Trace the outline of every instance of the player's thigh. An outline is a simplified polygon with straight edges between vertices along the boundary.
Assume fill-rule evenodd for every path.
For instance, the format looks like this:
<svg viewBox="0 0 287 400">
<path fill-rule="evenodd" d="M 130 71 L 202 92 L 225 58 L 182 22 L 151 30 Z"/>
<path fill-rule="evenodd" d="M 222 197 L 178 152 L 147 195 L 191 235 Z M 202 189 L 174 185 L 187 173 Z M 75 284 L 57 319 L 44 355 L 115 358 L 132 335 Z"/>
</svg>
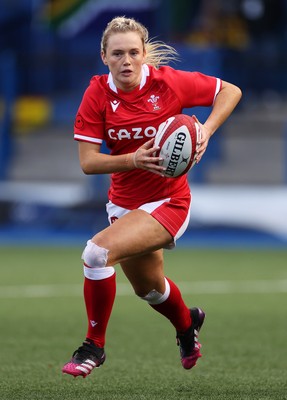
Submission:
<svg viewBox="0 0 287 400">
<path fill-rule="evenodd" d="M 123 271 L 128 279 L 132 285 L 136 294 L 142 297 L 154 289 L 161 293 L 163 293 L 165 289 L 164 275 L 163 256 L 163 250 L 157 250 L 157 251 L 143 255 L 138 257 L 134 257 L 128 260 L 121 262 L 121 266 Z"/>
<path fill-rule="evenodd" d="M 102 231 L 96 234 L 91 240 L 98 245 L 107 249 L 108 251 L 108 265 L 113 265 L 127 259 L 154 251 L 159 249 L 171 242 L 172 238 L 171 234 L 153 217 L 145 211 L 137 209 L 130 212 L 117 220 L 111 225 Z"/>
</svg>

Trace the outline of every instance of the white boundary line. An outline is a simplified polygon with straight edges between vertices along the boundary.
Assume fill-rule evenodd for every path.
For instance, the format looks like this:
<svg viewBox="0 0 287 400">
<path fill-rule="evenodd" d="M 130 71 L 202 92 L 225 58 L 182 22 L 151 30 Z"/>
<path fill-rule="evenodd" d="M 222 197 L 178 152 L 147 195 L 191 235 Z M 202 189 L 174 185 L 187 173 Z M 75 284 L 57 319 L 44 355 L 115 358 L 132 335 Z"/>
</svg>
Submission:
<svg viewBox="0 0 287 400">
<path fill-rule="evenodd" d="M 248 293 L 255 294 L 282 293 L 287 293 L 287 279 L 283 279 L 281 280 L 260 280 L 238 281 L 209 281 L 187 282 L 177 282 L 182 294 L 186 295 L 190 294 L 197 295 L 204 294 L 208 295 L 225 294 L 244 294 Z M 82 296 L 83 289 L 81 284 L 50 284 L 46 285 L 36 285 L 0 286 L 0 298 L 4 299 L 15 298 L 42 298 L 65 297 L 71 297 Z M 117 296 L 128 296 L 135 295 L 129 283 L 117 283 Z"/>
</svg>

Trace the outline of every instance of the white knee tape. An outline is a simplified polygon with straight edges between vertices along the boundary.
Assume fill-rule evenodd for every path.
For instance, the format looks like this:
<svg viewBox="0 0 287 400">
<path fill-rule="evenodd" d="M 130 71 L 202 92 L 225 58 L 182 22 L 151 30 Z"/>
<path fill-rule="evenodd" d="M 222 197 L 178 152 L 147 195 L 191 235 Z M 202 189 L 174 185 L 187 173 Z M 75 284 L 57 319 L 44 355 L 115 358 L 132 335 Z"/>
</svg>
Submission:
<svg viewBox="0 0 287 400">
<path fill-rule="evenodd" d="M 163 294 L 158 292 L 155 290 L 153 290 L 146 295 L 146 296 L 140 298 L 148 302 L 149 304 L 154 305 L 163 303 L 169 296 L 170 292 L 170 287 L 169 283 L 165 277 L 165 291 Z"/>
<path fill-rule="evenodd" d="M 83 252 L 82 257 L 84 264 L 84 275 L 88 278 L 94 280 L 99 280 L 107 278 L 113 275 L 115 271 L 113 267 L 106 267 L 108 254 L 108 250 L 97 245 L 90 240 L 89 240 Z"/>
<path fill-rule="evenodd" d="M 90 268 L 102 268 L 106 267 L 107 260 L 108 250 L 97 245 L 90 240 L 88 240 L 87 244 L 83 252 L 81 257 L 84 262 L 85 265 Z"/>
</svg>

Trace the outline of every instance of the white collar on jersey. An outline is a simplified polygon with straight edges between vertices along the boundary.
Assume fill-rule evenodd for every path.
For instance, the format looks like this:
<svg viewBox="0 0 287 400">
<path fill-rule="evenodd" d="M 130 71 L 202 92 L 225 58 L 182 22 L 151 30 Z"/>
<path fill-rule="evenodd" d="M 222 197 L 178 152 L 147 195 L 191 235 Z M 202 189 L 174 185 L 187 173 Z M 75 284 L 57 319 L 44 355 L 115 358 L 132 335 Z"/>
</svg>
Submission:
<svg viewBox="0 0 287 400">
<path fill-rule="evenodd" d="M 141 90 L 144 86 L 149 75 L 149 69 L 147 65 L 148 64 L 143 64 L 142 67 L 142 75 L 139 90 Z M 115 86 L 111 72 L 109 72 L 107 82 L 111 90 L 112 90 L 117 93 L 117 87 Z"/>
</svg>

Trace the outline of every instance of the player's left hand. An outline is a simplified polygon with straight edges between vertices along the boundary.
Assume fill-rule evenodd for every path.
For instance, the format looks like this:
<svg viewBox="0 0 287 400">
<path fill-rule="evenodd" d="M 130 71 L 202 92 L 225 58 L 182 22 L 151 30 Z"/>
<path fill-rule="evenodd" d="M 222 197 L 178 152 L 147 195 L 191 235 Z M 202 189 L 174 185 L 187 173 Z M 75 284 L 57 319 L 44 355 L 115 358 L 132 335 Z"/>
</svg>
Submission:
<svg viewBox="0 0 287 400">
<path fill-rule="evenodd" d="M 195 115 L 192 116 L 198 124 L 200 128 L 201 133 L 201 137 L 198 141 L 197 148 L 196 163 L 198 164 L 202 158 L 205 152 L 208 145 L 209 140 L 211 136 L 205 126 L 199 122 L 199 121 Z"/>
</svg>

